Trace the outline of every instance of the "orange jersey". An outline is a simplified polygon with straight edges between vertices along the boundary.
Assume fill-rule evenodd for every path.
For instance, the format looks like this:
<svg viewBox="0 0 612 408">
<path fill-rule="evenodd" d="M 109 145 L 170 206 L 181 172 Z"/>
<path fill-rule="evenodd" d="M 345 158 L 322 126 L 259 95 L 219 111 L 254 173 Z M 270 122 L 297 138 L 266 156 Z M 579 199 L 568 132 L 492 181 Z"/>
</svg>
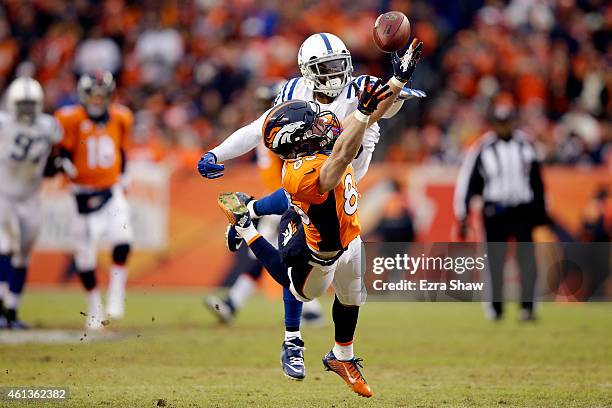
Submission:
<svg viewBox="0 0 612 408">
<path fill-rule="evenodd" d="M 361 228 L 358 213 L 358 195 L 355 177 L 351 165 L 346 169 L 339 184 L 331 191 L 321 194 L 318 187 L 318 180 L 321 168 L 328 156 L 323 153 L 298 159 L 285 161 L 283 169 L 283 188 L 291 197 L 291 201 L 301 215 L 307 242 L 310 248 L 317 251 L 337 251 L 347 248 L 350 242 L 360 234 Z"/>
<path fill-rule="evenodd" d="M 63 108 L 57 111 L 55 115 L 64 130 L 64 137 L 58 146 L 69 151 L 78 173 L 73 183 L 98 189 L 108 189 L 120 180 L 122 165 L 122 151 L 126 150 L 131 134 L 133 122 L 133 115 L 129 109 L 121 105 L 111 104 L 108 110 L 109 118 L 105 124 L 97 124 L 90 119 L 82 106 L 76 105 Z"/>
<path fill-rule="evenodd" d="M 256 152 L 257 158 L 257 163 L 262 181 L 267 191 L 275 191 L 281 188 L 281 175 L 283 162 L 278 156 L 264 146 L 261 142 L 257 148 Z"/>
</svg>

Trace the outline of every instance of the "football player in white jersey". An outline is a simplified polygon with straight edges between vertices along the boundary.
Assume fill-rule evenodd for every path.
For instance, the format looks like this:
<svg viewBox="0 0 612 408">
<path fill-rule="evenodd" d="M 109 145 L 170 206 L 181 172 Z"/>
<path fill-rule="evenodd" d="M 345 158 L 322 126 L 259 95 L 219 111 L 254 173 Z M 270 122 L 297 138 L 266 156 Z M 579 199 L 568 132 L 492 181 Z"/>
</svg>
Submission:
<svg viewBox="0 0 612 408">
<path fill-rule="evenodd" d="M 330 33 L 318 33 L 310 36 L 303 42 L 298 53 L 298 63 L 302 76 L 289 80 L 275 100 L 275 105 L 294 99 L 317 102 L 322 110 L 329 110 L 342 120 L 356 110 L 358 102 L 358 94 L 365 86 L 366 75 L 352 77 L 353 68 L 350 52 L 340 38 Z M 380 135 L 377 121 L 382 118 L 390 118 L 398 112 L 405 100 L 417 97 L 426 97 L 425 93 L 405 87 L 413 72 L 420 57 L 422 43 L 414 39 L 405 55 L 401 59 L 396 53 L 392 53 L 392 59 L 394 75 L 388 83 L 396 96 L 384 101 L 370 117 L 361 148 L 352 163 L 356 179 L 360 180 L 366 173 Z M 224 165 L 220 162 L 240 156 L 257 147 L 262 141 L 262 128 L 270 109 L 253 122 L 239 129 L 232 134 L 221 144 L 202 156 L 198 164 L 198 170 L 204 178 L 214 179 L 223 176 Z M 286 330 L 281 352 L 281 365 L 286 376 L 291 379 L 302 380 L 305 376 L 303 355 L 304 345 L 298 325 L 287 326 L 288 321 L 299 321 L 301 307 L 296 307 L 297 299 L 286 289 L 284 294 Z M 284 192 L 280 190 L 272 194 L 273 198 L 264 203 L 254 200 L 248 203 L 251 218 L 256 218 L 265 214 L 282 214 L 288 205 Z M 376 77 L 370 76 L 370 81 L 377 81 Z"/>
<path fill-rule="evenodd" d="M 42 113 L 43 101 L 43 89 L 35 79 L 20 76 L 9 85 L 5 97 L 6 111 L 0 111 L 0 303 L 3 307 L 2 319 L 5 327 L 12 329 L 27 329 L 26 325 L 18 319 L 17 312 L 26 277 L 26 273 L 32 250 L 41 225 L 41 217 L 39 192 L 46 168 L 51 168 L 48 162 L 53 146 L 63 138 L 61 128 L 52 116 Z"/>
</svg>

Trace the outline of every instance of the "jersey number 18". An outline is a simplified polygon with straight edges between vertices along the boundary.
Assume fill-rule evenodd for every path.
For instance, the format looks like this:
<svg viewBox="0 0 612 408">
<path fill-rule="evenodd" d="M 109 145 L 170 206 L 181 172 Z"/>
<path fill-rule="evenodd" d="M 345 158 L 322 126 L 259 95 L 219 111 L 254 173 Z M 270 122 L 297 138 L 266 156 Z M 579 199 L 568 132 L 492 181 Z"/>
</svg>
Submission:
<svg viewBox="0 0 612 408">
<path fill-rule="evenodd" d="M 87 139 L 87 161 L 89 169 L 100 168 L 109 168 L 113 166 L 115 162 L 115 145 L 112 139 L 106 135 L 99 136 L 92 136 Z"/>
</svg>

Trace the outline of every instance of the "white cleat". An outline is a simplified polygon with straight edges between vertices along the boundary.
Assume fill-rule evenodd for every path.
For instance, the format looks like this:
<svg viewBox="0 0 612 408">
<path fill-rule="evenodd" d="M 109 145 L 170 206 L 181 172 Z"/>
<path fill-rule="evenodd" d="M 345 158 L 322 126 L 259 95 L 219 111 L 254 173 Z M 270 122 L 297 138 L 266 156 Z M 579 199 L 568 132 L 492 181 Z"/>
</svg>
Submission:
<svg viewBox="0 0 612 408">
<path fill-rule="evenodd" d="M 86 319 L 85 329 L 86 331 L 97 332 L 103 331 L 105 327 L 106 320 L 103 319 L 98 316 L 94 316 L 88 315 Z"/>
<path fill-rule="evenodd" d="M 123 318 L 125 314 L 125 301 L 123 296 L 114 295 L 110 292 L 107 298 L 106 313 L 110 319 L 119 320 Z"/>
<path fill-rule="evenodd" d="M 230 307 L 221 299 L 215 296 L 210 296 L 205 299 L 205 304 L 210 311 L 216 316 L 220 323 L 226 324 L 230 324 L 234 321 L 234 316 Z"/>
</svg>

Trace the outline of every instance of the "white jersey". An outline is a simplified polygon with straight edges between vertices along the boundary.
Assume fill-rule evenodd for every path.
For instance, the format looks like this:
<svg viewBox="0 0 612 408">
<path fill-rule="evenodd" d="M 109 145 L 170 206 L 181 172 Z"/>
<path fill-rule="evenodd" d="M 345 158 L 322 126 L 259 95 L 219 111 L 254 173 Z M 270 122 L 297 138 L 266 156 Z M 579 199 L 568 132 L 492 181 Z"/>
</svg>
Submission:
<svg viewBox="0 0 612 408">
<path fill-rule="evenodd" d="M 322 111 L 327 110 L 332 111 L 341 121 L 357 109 L 358 99 L 354 88 L 350 83 L 355 83 L 360 89 L 364 88 L 366 75 L 352 78 L 350 82 L 335 99 L 331 104 L 325 104 L 315 101 L 313 90 L 306 86 L 304 77 L 293 78 L 287 82 L 275 100 L 275 105 L 291 100 L 298 100 L 313 101 L 320 105 Z M 270 110 L 261 115 L 257 120 L 239 129 L 231 135 L 220 145 L 211 150 L 217 158 L 219 163 L 242 155 L 255 148 L 262 140 L 262 130 L 264 121 Z M 379 125 L 375 122 L 366 130 L 359 154 L 352 163 L 357 180 L 361 179 L 367 171 L 374 149 L 380 138 Z M 371 76 L 371 82 L 377 81 L 376 77 Z"/>
<path fill-rule="evenodd" d="M 25 125 L 16 121 L 13 116 L 5 112 L 0 112 L 0 196 L 21 200 L 32 196 L 38 192 L 43 178 L 44 169 L 53 145 L 59 142 L 62 137 L 62 132 L 57 122 L 52 116 L 45 114 L 38 114 L 33 125 Z"/>
</svg>

